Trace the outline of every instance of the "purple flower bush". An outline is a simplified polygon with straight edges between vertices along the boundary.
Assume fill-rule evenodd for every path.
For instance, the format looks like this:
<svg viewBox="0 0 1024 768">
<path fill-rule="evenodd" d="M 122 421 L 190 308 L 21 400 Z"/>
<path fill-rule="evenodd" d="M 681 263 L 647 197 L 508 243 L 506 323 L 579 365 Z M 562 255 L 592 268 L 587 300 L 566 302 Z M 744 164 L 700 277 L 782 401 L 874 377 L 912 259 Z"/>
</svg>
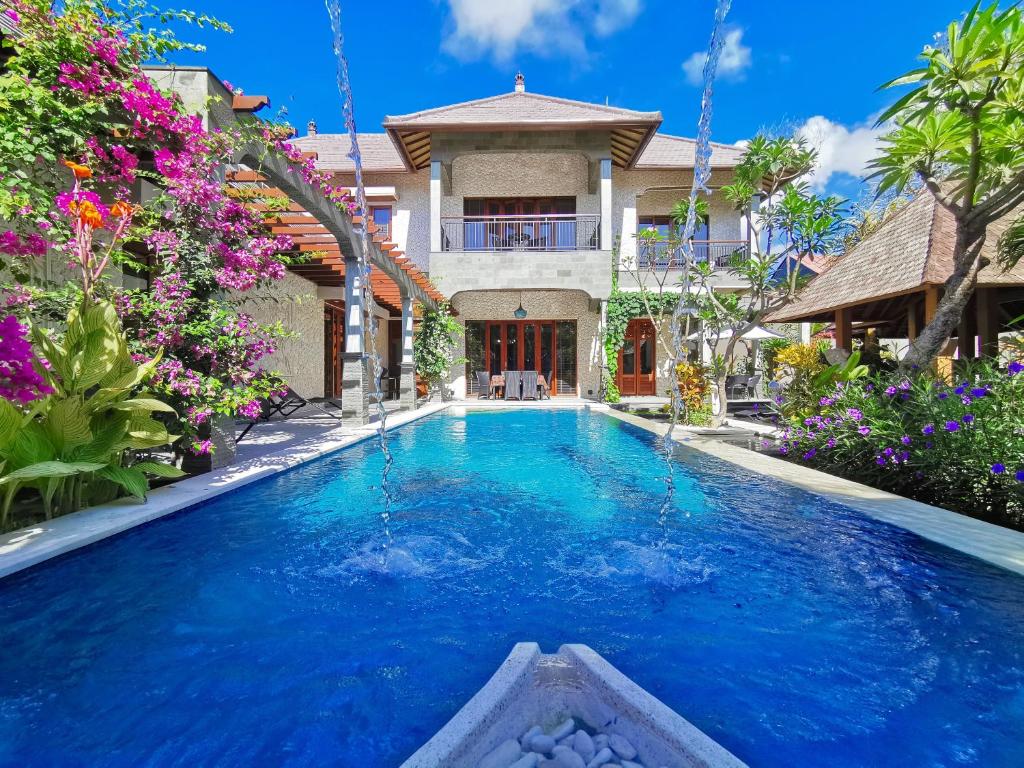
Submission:
<svg viewBox="0 0 1024 768">
<path fill-rule="evenodd" d="M 1005 525 L 1024 529 L 1024 374 L 1024 364 L 1014 361 L 1004 370 L 987 363 L 978 363 L 949 385 L 921 372 L 912 379 L 889 373 L 875 375 L 869 380 L 846 383 L 822 394 L 817 414 L 789 420 L 782 430 L 778 449 L 787 458 L 877 487 Z"/>
</svg>

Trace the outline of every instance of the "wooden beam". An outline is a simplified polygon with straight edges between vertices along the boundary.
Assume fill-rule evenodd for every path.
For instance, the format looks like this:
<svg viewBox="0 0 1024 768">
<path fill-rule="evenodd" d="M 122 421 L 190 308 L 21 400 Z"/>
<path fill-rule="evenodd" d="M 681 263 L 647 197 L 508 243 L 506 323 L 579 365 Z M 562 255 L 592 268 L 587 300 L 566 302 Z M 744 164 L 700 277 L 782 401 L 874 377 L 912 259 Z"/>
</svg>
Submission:
<svg viewBox="0 0 1024 768">
<path fill-rule="evenodd" d="M 836 347 L 852 353 L 852 326 L 850 308 L 843 308 L 835 310 L 835 320 L 834 318 Z"/>
<path fill-rule="evenodd" d="M 938 378 L 947 382 L 952 381 L 953 373 L 952 344 L 947 344 L 940 353 L 935 362 L 935 371 Z M 925 316 L 924 320 L 925 326 L 931 323 L 935 316 L 940 298 L 940 285 L 928 284 L 925 289 Z"/>
<path fill-rule="evenodd" d="M 979 340 L 980 356 L 994 358 L 999 355 L 999 313 L 998 288 L 977 288 L 975 295 L 975 304 L 976 318 Z"/>
</svg>

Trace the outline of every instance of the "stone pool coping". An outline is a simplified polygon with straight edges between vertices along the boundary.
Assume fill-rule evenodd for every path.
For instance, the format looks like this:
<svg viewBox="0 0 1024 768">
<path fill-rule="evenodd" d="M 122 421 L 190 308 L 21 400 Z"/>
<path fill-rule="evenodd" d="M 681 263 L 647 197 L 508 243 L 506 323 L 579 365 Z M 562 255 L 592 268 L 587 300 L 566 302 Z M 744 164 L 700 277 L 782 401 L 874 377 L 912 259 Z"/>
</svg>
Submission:
<svg viewBox="0 0 1024 768">
<path fill-rule="evenodd" d="M 911 531 L 921 537 L 1024 576 L 1024 532 L 1016 531 L 894 494 L 768 455 L 695 434 L 686 434 L 682 442 L 686 446 L 747 469 L 782 481 L 877 519 Z M 667 432 L 667 425 L 611 409 L 604 410 L 595 404 L 592 410 L 602 410 L 612 417 L 660 436 Z"/>
<path fill-rule="evenodd" d="M 0 535 L 0 578 L 17 572 L 143 524 L 177 512 L 291 468 L 372 438 L 377 434 L 376 426 L 372 424 L 356 428 L 341 426 L 323 432 L 300 442 L 215 471 L 176 482 L 152 491 L 145 503 L 124 499 L 93 507 Z M 387 418 L 388 431 L 447 409 L 451 403 L 427 404 L 413 411 L 390 413 Z"/>
<path fill-rule="evenodd" d="M 17 572 L 143 524 L 193 506 L 259 480 L 372 438 L 377 433 L 374 425 L 355 428 L 341 427 L 329 430 L 294 445 L 209 473 L 177 482 L 152 491 L 145 504 L 123 499 L 0 535 L 0 578 Z M 1024 576 L 1024 532 L 1014 531 L 733 445 L 711 439 L 678 427 L 684 445 L 761 474 L 778 479 L 882 521 L 902 527 L 922 537 Z M 569 402 L 523 403 L 530 408 L 561 409 L 585 409 L 599 412 L 659 436 L 664 435 L 667 425 L 613 409 L 602 403 L 574 399 Z M 483 410 L 524 406 L 471 400 L 429 404 L 412 411 L 391 413 L 387 418 L 388 431 L 445 410 Z"/>
</svg>

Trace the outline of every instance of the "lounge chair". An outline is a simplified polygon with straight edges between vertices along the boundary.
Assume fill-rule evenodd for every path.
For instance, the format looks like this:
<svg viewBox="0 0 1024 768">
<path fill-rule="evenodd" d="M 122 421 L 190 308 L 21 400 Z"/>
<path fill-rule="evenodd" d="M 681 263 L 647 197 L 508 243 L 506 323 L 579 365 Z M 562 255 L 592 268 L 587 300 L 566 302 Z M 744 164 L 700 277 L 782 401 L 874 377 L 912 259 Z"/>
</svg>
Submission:
<svg viewBox="0 0 1024 768">
<path fill-rule="evenodd" d="M 509 400 L 514 399 L 521 400 L 521 371 L 505 371 L 503 375 L 505 383 L 504 399 Z"/>
<path fill-rule="evenodd" d="M 285 387 L 283 394 L 274 395 L 261 401 L 262 411 L 259 418 L 251 420 L 236 438 L 234 442 L 239 443 L 257 423 L 270 421 L 274 416 L 279 415 L 285 420 L 304 407 L 309 406 L 336 420 L 340 420 L 340 416 L 329 412 L 325 407 L 331 407 L 340 411 L 342 407 L 341 402 L 334 398 L 324 397 L 304 398 L 289 387 Z"/>
<path fill-rule="evenodd" d="M 491 399 L 490 373 L 482 371 L 476 373 L 477 377 L 479 391 L 478 396 L 481 399 Z"/>
<path fill-rule="evenodd" d="M 521 399 L 525 399 L 538 400 L 538 373 L 534 370 L 521 371 Z"/>
</svg>

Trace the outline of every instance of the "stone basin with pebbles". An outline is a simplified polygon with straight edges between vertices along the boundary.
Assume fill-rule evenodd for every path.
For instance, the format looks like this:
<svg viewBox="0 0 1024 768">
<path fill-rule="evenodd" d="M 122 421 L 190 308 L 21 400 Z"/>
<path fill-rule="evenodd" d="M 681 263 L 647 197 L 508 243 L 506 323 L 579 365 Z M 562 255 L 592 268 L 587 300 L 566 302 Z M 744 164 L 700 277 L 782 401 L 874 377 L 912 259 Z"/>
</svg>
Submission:
<svg viewBox="0 0 1024 768">
<path fill-rule="evenodd" d="M 537 643 L 518 643 L 486 685 L 440 731 L 404 763 L 401 768 L 735 768 L 745 764 L 624 675 L 586 645 L 563 645 L 556 654 L 542 654 Z"/>
</svg>

